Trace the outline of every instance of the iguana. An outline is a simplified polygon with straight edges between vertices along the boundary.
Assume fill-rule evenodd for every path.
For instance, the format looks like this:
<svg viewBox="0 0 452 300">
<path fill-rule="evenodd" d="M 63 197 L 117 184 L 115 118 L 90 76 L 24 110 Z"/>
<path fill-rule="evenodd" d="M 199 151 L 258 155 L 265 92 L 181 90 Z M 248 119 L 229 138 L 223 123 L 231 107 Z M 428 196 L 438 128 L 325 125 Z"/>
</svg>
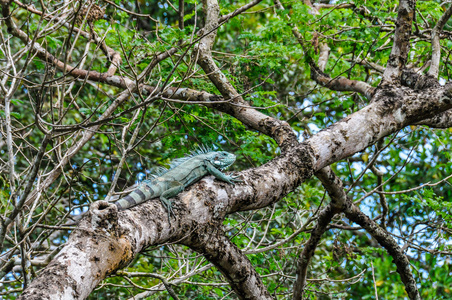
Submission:
<svg viewBox="0 0 452 300">
<path fill-rule="evenodd" d="M 143 181 L 139 187 L 126 196 L 120 199 L 115 203 L 119 210 L 123 210 L 144 202 L 153 198 L 159 197 L 162 204 L 168 212 L 168 219 L 170 222 L 170 214 L 175 214 L 172 210 L 172 202 L 168 199 L 175 196 L 181 192 L 188 186 L 196 182 L 208 174 L 214 175 L 218 179 L 233 184 L 240 181 L 237 176 L 227 175 L 221 172 L 233 164 L 236 159 L 236 155 L 223 151 L 213 151 L 206 147 L 202 147 L 185 157 L 174 160 L 171 164 L 169 169 L 162 168 L 156 176 L 155 174 L 153 179 Z"/>
</svg>

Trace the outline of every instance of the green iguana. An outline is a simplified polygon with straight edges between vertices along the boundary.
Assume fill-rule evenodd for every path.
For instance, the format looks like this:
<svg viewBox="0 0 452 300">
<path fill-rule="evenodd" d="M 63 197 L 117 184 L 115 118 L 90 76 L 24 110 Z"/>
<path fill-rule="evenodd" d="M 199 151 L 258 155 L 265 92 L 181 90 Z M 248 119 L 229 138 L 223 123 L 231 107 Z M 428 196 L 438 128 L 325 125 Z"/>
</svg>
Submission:
<svg viewBox="0 0 452 300">
<path fill-rule="evenodd" d="M 212 151 L 206 147 L 202 147 L 185 157 L 174 160 L 171 164 L 169 169 L 161 168 L 158 174 L 151 180 L 146 180 L 136 189 L 126 196 L 120 199 L 115 203 L 119 210 L 124 210 L 131 207 L 156 197 L 160 197 L 161 202 L 168 212 L 168 219 L 170 222 L 170 214 L 175 214 L 172 210 L 172 202 L 168 199 L 175 196 L 181 192 L 188 186 L 196 182 L 208 174 L 214 175 L 218 179 L 233 184 L 240 181 L 237 176 L 227 175 L 221 172 L 233 164 L 236 159 L 236 155 L 223 151 Z"/>
</svg>

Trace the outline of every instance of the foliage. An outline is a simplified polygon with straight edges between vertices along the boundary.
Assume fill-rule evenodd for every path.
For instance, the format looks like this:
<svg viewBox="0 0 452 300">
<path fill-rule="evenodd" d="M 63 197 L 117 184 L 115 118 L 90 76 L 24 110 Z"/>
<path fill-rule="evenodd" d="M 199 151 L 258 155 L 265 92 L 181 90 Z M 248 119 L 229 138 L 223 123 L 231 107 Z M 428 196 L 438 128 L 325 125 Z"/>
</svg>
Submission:
<svg viewBox="0 0 452 300">
<path fill-rule="evenodd" d="M 346 9 L 338 6 L 351 1 L 332 1 L 333 7 L 320 9 L 318 14 L 301 2 L 285 2 L 285 9 L 276 9 L 273 2 L 267 0 L 220 25 L 213 53 L 216 63 L 247 102 L 265 114 L 287 121 L 301 141 L 366 106 L 369 102 L 361 94 L 328 90 L 310 80 L 309 62 L 319 60 L 319 44 L 326 43 L 331 49 L 325 72 L 333 78 L 339 76 L 361 80 L 375 86 L 381 81 L 381 73 L 372 64 L 385 66 L 389 57 L 397 12 L 397 1 L 355 1 Z M 233 117 L 198 104 L 182 103 L 159 98 L 139 107 L 149 96 L 135 91 L 130 98 L 117 107 L 111 119 L 102 123 L 96 134 L 62 168 L 62 175 L 41 193 L 39 201 L 31 204 L 20 215 L 20 221 L 5 241 L 4 252 L 12 251 L 18 241 L 24 241 L 24 249 L 15 252 L 25 251 L 32 261 L 54 256 L 56 250 L 67 241 L 72 222 L 87 210 L 91 202 L 113 195 L 146 178 L 155 166 L 162 166 L 203 144 L 235 153 L 239 157 L 233 171 L 248 169 L 264 164 L 281 153 L 277 144 L 269 137 L 250 129 Z M 413 191 L 385 195 L 388 208 L 385 227 L 406 250 L 423 296 L 427 299 L 452 299 L 450 262 L 452 219 L 452 192 L 449 180 L 441 181 L 451 173 L 451 129 L 437 130 L 413 125 L 332 167 L 350 190 L 348 194 L 370 218 L 381 220 L 382 200 L 378 193 L 366 194 L 378 186 L 379 175 L 366 165 L 377 155 L 374 165 L 383 175 L 382 191 L 395 192 L 421 187 Z M 123 89 L 107 83 L 74 78 L 38 57 L 19 39 L 10 35 L 6 26 L 2 26 L 0 60 L 4 87 L 11 88 L 13 74 L 23 73 L 11 103 L 16 177 L 12 188 L 7 162 L 5 95 L 0 95 L 1 136 L 0 141 L 0 215 L 8 215 L 17 199 L 12 199 L 13 190 L 23 191 L 32 161 L 43 142 L 45 131 L 61 126 L 80 125 L 77 130 L 63 132 L 46 146 L 35 188 L 43 183 L 81 137 L 116 100 Z M 115 1 L 117 7 L 101 1 L 94 3 L 105 8 L 105 16 L 99 20 L 75 22 L 70 13 L 90 3 L 82 1 L 69 2 L 67 19 L 90 34 L 103 38 L 106 45 L 121 54 L 122 62 L 117 73 L 133 78 L 145 70 L 157 55 L 177 46 L 176 55 L 163 61 L 141 80 L 145 83 L 162 88 L 181 86 L 218 95 L 217 89 L 196 65 L 192 42 L 203 23 L 202 5 L 194 0 L 185 2 L 184 29 L 180 26 L 177 13 L 166 1 Z M 329 200 L 318 180 L 311 179 L 272 207 L 230 215 L 224 223 L 225 230 L 233 242 L 246 253 L 275 299 L 288 299 L 292 290 L 297 260 L 315 222 L 315 215 Z M 385 299 L 403 299 L 408 297 L 391 257 L 361 230 L 340 216 L 336 218 L 323 238 L 310 265 L 307 299 L 375 299 L 375 290 Z M 181 245 L 167 245 L 146 250 L 122 272 L 107 279 L 91 294 L 90 299 L 128 299 L 149 289 L 156 291 L 147 299 L 171 299 L 158 279 L 133 273 L 158 273 L 171 280 L 182 278 L 173 289 L 188 299 L 237 299 L 221 273 L 200 256 Z M 45 49 L 61 60 L 93 71 L 107 72 L 111 62 L 101 46 L 76 34 L 71 26 L 55 26 L 55 21 L 40 17 L 13 2 L 14 21 Z M 443 14 L 445 6 L 437 1 L 419 1 L 415 30 L 420 37 L 412 41 L 408 64 L 420 68 L 430 59 L 431 44 L 423 35 Z M 1 293 L 5 299 L 14 299 L 24 284 L 23 271 L 13 269 L 3 279 Z M 449 81 L 452 68 L 448 51 L 452 41 L 442 38 L 444 59 L 439 75 L 442 81 Z M 226 15 L 249 1 L 220 1 L 221 13 Z M 48 9 L 61 14 L 63 9 L 57 1 L 47 1 Z M 292 27 L 297 28 L 302 37 L 300 42 L 293 34 Z M 126 11 L 133 11 L 156 19 L 134 16 Z M 14 54 L 15 70 L 6 64 Z M 33 277 L 40 268 L 38 264 L 29 269 Z M 26 2 L 40 9 L 41 1 Z M 294 237 L 288 238 L 301 227 L 306 228 Z M 445 28 L 449 36 L 452 24 L 450 20 Z M 260 252 L 265 246 L 272 249 Z M 111 187 L 116 175 L 116 186 Z"/>
</svg>

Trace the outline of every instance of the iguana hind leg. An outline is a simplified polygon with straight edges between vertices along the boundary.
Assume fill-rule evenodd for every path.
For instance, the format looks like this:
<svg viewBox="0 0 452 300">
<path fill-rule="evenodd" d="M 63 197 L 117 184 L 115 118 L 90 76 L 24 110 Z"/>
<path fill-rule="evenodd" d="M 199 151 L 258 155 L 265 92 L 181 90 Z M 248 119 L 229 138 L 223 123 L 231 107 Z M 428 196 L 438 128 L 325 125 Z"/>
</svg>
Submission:
<svg viewBox="0 0 452 300">
<path fill-rule="evenodd" d="M 162 193 L 160 197 L 160 200 L 162 204 L 166 209 L 168 213 L 168 220 L 171 225 L 170 217 L 172 213 L 175 218 L 175 215 L 172 208 L 172 201 L 168 199 L 171 198 L 177 195 L 184 190 L 184 185 L 179 182 L 172 182 L 169 186 L 170 188 Z"/>
</svg>

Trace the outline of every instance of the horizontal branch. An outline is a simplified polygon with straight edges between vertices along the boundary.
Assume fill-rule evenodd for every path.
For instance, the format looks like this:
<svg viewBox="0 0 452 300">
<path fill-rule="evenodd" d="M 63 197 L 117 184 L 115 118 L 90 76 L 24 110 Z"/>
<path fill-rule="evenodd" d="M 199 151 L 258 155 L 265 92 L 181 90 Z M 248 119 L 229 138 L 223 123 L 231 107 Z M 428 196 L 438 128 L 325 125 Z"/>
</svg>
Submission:
<svg viewBox="0 0 452 300">
<path fill-rule="evenodd" d="M 364 82 L 355 80 L 351 80 L 345 77 L 339 76 L 341 77 L 332 78 L 323 72 L 314 63 L 310 63 L 311 71 L 311 79 L 312 79 L 321 85 L 331 90 L 340 91 L 352 91 L 357 92 L 364 95 L 367 99 L 371 99 L 375 91 L 375 88 Z"/>
<path fill-rule="evenodd" d="M 452 110 L 448 110 L 448 111 L 443 112 L 431 118 L 425 120 L 419 121 L 421 122 L 416 123 L 416 125 L 424 125 L 428 126 L 432 128 L 437 128 L 441 129 L 450 128 L 452 127 Z"/>
<path fill-rule="evenodd" d="M 292 147 L 280 156 L 257 168 L 244 171 L 240 173 L 243 182 L 232 185 L 214 180 L 212 176 L 205 178 L 179 195 L 174 204 L 175 220 L 169 226 L 166 213 L 159 201 L 152 200 L 118 214 L 118 225 L 108 225 L 110 221 L 103 222 L 101 216 L 105 213 L 109 217 L 104 220 L 115 220 L 113 206 L 101 201 L 95 202 L 91 208 L 91 217 L 83 220 L 79 228 L 71 236 L 70 240 L 63 250 L 32 284 L 24 295 L 28 296 L 38 294 L 40 298 L 28 298 L 24 296 L 20 299 L 50 299 L 43 296 L 41 286 L 49 281 L 56 287 L 51 291 L 56 293 L 65 291 L 75 295 L 87 295 L 94 286 L 108 274 L 128 263 L 141 250 L 152 245 L 180 241 L 194 234 L 203 234 L 198 229 L 211 223 L 221 224 L 227 214 L 239 211 L 258 209 L 275 203 L 297 187 L 315 172 L 330 164 L 361 151 L 378 140 L 406 126 L 441 112 L 452 108 L 452 88 L 450 84 L 438 89 L 414 92 L 405 88 L 376 90 L 375 101 L 363 109 L 311 137 L 303 143 Z M 95 265 L 93 272 L 89 266 L 100 259 L 99 253 L 103 253 L 101 261 L 108 261 L 109 265 L 101 263 Z M 116 238 L 113 229 L 120 233 L 120 239 Z M 60 270 L 66 272 L 62 278 Z M 67 277 L 66 281 L 60 280 Z"/>
<path fill-rule="evenodd" d="M 315 135 L 307 141 L 312 148 L 316 156 L 315 168 L 314 172 L 337 161 L 341 160 L 365 149 L 380 139 L 393 133 L 408 125 L 412 125 L 422 120 L 430 118 L 446 110 L 452 108 L 452 84 L 447 84 L 446 86 L 416 91 L 403 87 L 399 88 L 383 88 L 377 89 L 373 97 L 374 102 L 359 111 L 354 113 Z"/>
</svg>

